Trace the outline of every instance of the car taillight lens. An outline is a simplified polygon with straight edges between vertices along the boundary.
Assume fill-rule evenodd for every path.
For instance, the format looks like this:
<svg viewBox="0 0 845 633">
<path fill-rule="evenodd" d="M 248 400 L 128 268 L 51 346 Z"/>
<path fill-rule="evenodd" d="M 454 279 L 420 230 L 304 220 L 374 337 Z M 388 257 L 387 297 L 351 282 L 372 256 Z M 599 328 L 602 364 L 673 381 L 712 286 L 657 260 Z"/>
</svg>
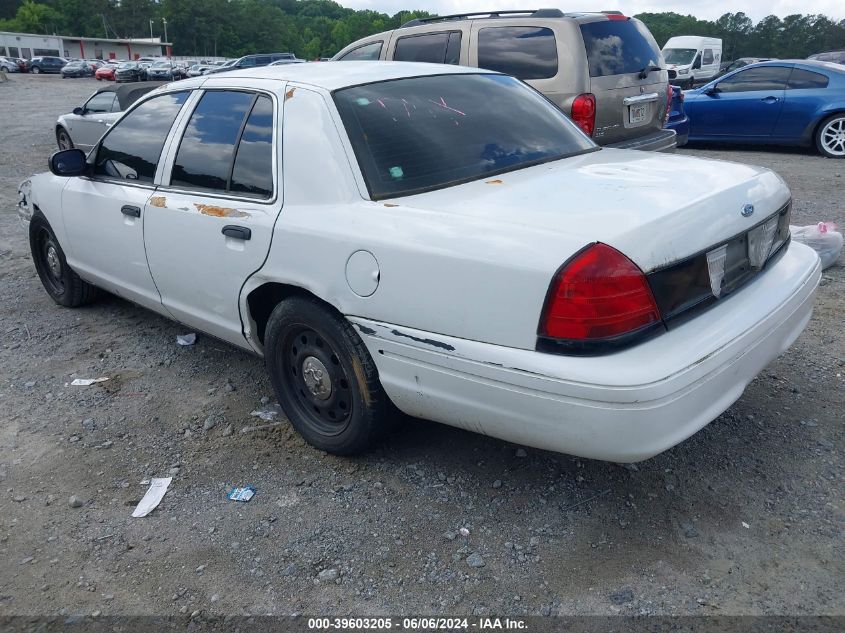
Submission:
<svg viewBox="0 0 845 633">
<path fill-rule="evenodd" d="M 587 135 L 592 136 L 595 128 L 596 102 L 595 96 L 591 93 L 584 93 L 576 97 L 572 104 L 571 113 L 571 118 Z"/>
<path fill-rule="evenodd" d="M 667 84 L 667 103 L 665 119 L 665 123 L 668 122 L 672 108 L 673 90 L 671 84 Z"/>
<path fill-rule="evenodd" d="M 540 335 L 548 338 L 583 341 L 611 338 L 630 333 L 661 321 L 661 316 L 644 273 L 627 257 L 613 248 L 601 243 L 595 243 L 574 256 L 557 274 L 551 285 L 540 324 Z"/>
</svg>

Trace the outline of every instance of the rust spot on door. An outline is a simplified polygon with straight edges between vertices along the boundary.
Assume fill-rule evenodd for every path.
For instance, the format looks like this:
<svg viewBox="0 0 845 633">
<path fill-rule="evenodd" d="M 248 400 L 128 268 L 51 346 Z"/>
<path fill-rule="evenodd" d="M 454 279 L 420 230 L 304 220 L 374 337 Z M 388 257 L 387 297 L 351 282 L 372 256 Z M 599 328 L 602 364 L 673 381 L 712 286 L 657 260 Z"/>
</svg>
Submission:
<svg viewBox="0 0 845 633">
<path fill-rule="evenodd" d="M 250 217 L 249 213 L 242 211 L 236 209 L 204 204 L 194 203 L 194 205 L 198 210 L 202 214 L 215 217 L 230 218 L 239 218 Z"/>
<path fill-rule="evenodd" d="M 296 89 L 295 87 L 291 87 L 285 94 L 285 101 L 289 100 L 289 99 L 293 98 Z"/>
<path fill-rule="evenodd" d="M 503 181 L 500 179 L 496 179 L 492 180 L 486 181 L 486 184 L 494 184 L 496 185 L 503 184 Z"/>
<path fill-rule="evenodd" d="M 149 202 L 150 206 L 161 208 L 166 208 L 166 196 L 152 196 Z"/>
</svg>

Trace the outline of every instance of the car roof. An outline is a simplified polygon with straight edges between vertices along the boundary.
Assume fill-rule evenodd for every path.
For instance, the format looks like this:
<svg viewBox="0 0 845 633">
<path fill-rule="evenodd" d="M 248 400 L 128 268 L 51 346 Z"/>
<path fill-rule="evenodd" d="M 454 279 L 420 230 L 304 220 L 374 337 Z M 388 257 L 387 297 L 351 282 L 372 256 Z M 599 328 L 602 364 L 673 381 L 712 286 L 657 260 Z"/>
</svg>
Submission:
<svg viewBox="0 0 845 633">
<path fill-rule="evenodd" d="M 229 71 L 224 74 L 215 74 L 177 82 L 176 87 L 198 87 L 207 81 L 229 78 L 236 79 L 250 78 L 297 82 L 310 85 L 330 91 L 352 86 L 375 82 L 431 75 L 466 74 L 496 74 L 482 69 L 447 65 L 411 62 L 373 61 L 340 61 L 336 62 L 290 64 Z"/>
<path fill-rule="evenodd" d="M 837 63 L 819 60 L 795 59 L 786 59 L 784 60 L 771 60 L 757 63 L 756 66 L 775 66 L 792 65 L 809 69 L 823 70 L 837 72 L 841 73 L 845 71 L 845 66 Z"/>
</svg>

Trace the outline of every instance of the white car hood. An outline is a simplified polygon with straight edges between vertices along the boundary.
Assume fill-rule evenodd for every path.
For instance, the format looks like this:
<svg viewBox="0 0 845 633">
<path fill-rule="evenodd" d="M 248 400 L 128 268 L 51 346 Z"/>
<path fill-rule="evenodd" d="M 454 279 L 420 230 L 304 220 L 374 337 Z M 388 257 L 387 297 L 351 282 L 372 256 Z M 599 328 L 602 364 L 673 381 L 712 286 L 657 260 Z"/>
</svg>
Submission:
<svg viewBox="0 0 845 633">
<path fill-rule="evenodd" d="M 790 198 L 789 190 L 779 176 L 766 169 L 737 163 L 633 150 L 602 149 L 598 151 L 435 191 L 394 199 L 401 206 L 474 218 L 480 231 L 489 222 L 491 231 L 503 224 L 557 233 L 562 246 L 566 243 L 575 250 L 596 240 L 611 245 L 627 255 L 646 272 L 705 250 L 752 227 L 780 209 Z M 754 204 L 755 211 L 749 218 L 740 213 L 746 204 Z"/>
</svg>

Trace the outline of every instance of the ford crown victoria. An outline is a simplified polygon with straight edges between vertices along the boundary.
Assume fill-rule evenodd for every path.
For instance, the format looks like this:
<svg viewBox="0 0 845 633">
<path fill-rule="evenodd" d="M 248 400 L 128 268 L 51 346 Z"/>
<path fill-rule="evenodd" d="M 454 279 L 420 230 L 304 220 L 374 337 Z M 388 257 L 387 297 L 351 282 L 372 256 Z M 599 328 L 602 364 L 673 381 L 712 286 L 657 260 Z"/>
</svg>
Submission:
<svg viewBox="0 0 845 633">
<path fill-rule="evenodd" d="M 87 156 L 76 148 L 53 154 L 50 172 L 34 176 L 20 187 L 19 211 L 28 229 L 34 264 L 48 294 L 63 307 L 90 303 L 101 288 L 263 357 L 280 401 L 293 425 L 313 446 L 342 455 L 364 450 L 384 434 L 399 411 L 527 445 L 604 460 L 635 461 L 657 454 L 689 437 L 731 405 L 763 367 L 788 348 L 809 321 L 820 268 L 814 251 L 789 239 L 790 191 L 776 174 L 763 168 L 664 154 L 600 148 L 546 98 L 512 77 L 478 69 L 423 64 L 350 62 L 271 67 L 199 77 L 163 86 L 140 99 L 105 134 Z"/>
</svg>

